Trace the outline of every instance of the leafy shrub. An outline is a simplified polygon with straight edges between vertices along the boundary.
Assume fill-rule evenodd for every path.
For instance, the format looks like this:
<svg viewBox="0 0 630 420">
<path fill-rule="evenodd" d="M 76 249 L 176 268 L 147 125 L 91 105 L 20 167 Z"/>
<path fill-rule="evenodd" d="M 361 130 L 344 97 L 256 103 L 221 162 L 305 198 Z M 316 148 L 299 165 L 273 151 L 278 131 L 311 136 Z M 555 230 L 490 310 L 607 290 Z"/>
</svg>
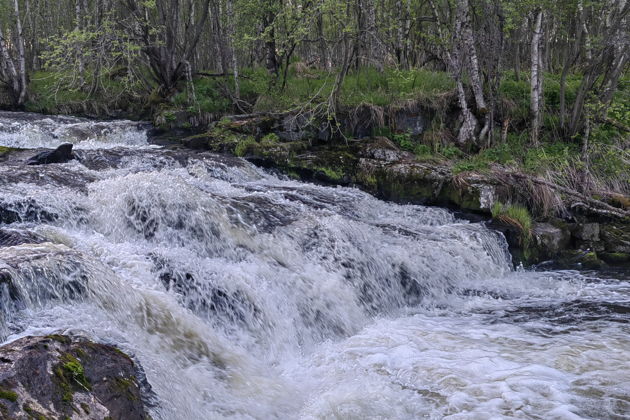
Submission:
<svg viewBox="0 0 630 420">
<path fill-rule="evenodd" d="M 242 157 L 246 155 L 249 150 L 251 146 L 256 144 L 256 142 L 254 138 L 250 136 L 247 137 L 239 141 L 235 147 L 234 154 L 237 156 Z"/>
</svg>

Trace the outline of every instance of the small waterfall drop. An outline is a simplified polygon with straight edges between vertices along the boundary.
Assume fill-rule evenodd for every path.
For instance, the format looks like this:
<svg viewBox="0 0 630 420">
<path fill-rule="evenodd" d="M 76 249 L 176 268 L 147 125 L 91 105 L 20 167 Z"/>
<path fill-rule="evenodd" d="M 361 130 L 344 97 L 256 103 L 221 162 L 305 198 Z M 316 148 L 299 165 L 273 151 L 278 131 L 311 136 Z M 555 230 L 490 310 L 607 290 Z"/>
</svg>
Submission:
<svg viewBox="0 0 630 420">
<path fill-rule="evenodd" d="M 159 401 L 153 416 L 163 419 L 283 419 L 552 418 L 588 418 L 600 410 L 621 415 L 630 405 L 626 352 L 630 342 L 623 314 L 603 312 L 596 305 L 608 300 L 628 309 L 628 280 L 602 279 L 575 272 L 533 272 L 513 270 L 504 237 L 480 224 L 460 220 L 447 210 L 382 202 L 359 190 L 307 184 L 271 175 L 241 159 L 194 151 L 158 149 L 147 145 L 146 133 L 130 122 L 95 122 L 72 118 L 0 113 L 0 145 L 25 148 L 54 147 L 62 141 L 77 144 L 75 161 L 35 167 L 8 162 L 0 168 L 0 313 L 0 340 L 61 331 L 78 333 L 119 346 L 141 362 Z M 573 320 L 591 310 L 588 320 L 575 327 L 554 319 L 553 307 L 565 308 L 563 315 Z M 576 299 L 587 303 L 579 307 L 571 306 Z"/>
</svg>

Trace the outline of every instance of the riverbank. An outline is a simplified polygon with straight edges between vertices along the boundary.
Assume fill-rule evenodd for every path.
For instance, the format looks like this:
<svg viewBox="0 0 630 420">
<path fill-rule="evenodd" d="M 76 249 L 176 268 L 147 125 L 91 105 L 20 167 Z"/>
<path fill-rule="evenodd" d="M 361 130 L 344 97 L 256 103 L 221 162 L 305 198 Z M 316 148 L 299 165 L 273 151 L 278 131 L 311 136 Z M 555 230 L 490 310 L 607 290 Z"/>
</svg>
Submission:
<svg viewBox="0 0 630 420">
<path fill-rule="evenodd" d="M 113 118 L 150 118 L 154 123 L 153 138 L 159 144 L 182 144 L 187 147 L 243 156 L 257 164 L 278 169 L 295 178 L 339 185 L 354 185 L 381 198 L 394 201 L 444 206 L 493 220 L 492 225 L 506 234 L 517 261 L 528 265 L 560 259 L 564 267 L 582 263 L 590 267 L 630 263 L 630 246 L 627 242 L 630 202 L 628 140 L 624 138 L 624 99 L 630 92 L 625 83 L 621 86 L 612 107 L 621 124 L 603 123 L 593 128 L 587 155 L 580 138 L 567 141 L 558 139 L 559 85 L 554 75 L 547 75 L 545 100 L 550 116 L 543 127 L 541 143 L 535 147 L 529 143 L 528 84 L 506 73 L 499 91 L 500 113 L 494 117 L 504 125 L 496 128 L 494 144 L 458 144 L 455 137 L 461 123 L 453 83 L 445 72 L 417 70 L 404 73 L 367 71 L 350 74 L 344 82 L 338 108 L 330 115 L 322 108 L 329 84 L 324 73 L 290 68 L 286 89 L 270 90 L 268 76 L 258 71 L 245 72 L 241 89 L 241 108 L 222 94 L 222 83 L 229 83 L 229 77 L 198 77 L 194 79 L 195 103 L 191 105 L 185 85 L 168 99 L 130 95 L 120 91 L 114 77 L 108 98 L 91 98 L 62 90 L 52 99 L 50 92 L 55 86 L 45 73 L 38 74 L 32 85 L 33 98 L 26 108 L 36 111 Z M 571 76 L 564 92 L 569 103 L 575 96 L 581 78 Z M 364 149 L 374 148 L 386 158 L 378 159 Z M 479 202 L 483 190 L 485 202 Z"/>
<path fill-rule="evenodd" d="M 393 141 L 383 136 L 358 139 L 318 140 L 296 129 L 290 116 L 266 114 L 246 117 L 240 116 L 222 120 L 206 132 L 175 140 L 185 147 L 241 156 L 260 166 L 280 171 L 291 178 L 333 185 L 356 186 L 382 199 L 402 203 L 442 206 L 461 212 L 474 219 L 487 219 L 491 227 L 505 233 L 516 264 L 532 265 L 552 261 L 556 266 L 569 267 L 602 268 L 608 265 L 627 265 L 630 261 L 630 214 L 627 195 L 613 193 L 595 198 L 553 182 L 536 174 L 528 173 L 512 166 L 493 163 L 483 168 L 463 169 L 457 161 L 434 157 L 422 157 L 403 149 Z M 166 131 L 161 138 L 169 138 Z"/>
</svg>

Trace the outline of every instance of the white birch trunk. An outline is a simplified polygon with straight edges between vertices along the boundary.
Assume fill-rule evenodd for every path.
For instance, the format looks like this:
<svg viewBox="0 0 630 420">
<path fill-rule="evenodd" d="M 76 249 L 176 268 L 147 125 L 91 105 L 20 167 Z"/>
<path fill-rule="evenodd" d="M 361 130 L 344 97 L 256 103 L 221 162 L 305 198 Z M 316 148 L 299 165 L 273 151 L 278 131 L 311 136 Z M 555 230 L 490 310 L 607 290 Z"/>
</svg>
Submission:
<svg viewBox="0 0 630 420">
<path fill-rule="evenodd" d="M 25 48 L 19 8 L 18 0 L 14 0 L 15 16 L 15 21 L 17 33 L 18 64 L 20 87 L 18 99 L 18 105 L 20 106 L 24 104 L 26 100 L 27 89 L 26 74 L 26 69 Z"/>
<path fill-rule="evenodd" d="M 542 61 L 542 53 L 541 49 L 542 33 L 543 11 L 540 9 L 536 11 L 531 46 L 531 65 L 530 88 L 530 108 L 532 120 L 532 124 L 530 136 L 532 144 L 539 145 L 539 139 L 541 123 L 542 93 L 543 74 Z"/>
</svg>

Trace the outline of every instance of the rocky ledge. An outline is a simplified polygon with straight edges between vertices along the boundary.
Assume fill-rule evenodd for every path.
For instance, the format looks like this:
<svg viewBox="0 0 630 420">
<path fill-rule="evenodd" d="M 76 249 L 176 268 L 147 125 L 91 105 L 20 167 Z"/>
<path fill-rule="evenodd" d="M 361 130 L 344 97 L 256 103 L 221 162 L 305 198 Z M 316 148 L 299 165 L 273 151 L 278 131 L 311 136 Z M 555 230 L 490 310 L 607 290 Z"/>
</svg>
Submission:
<svg viewBox="0 0 630 420">
<path fill-rule="evenodd" d="M 116 348 L 83 339 L 61 335 L 52 335 L 43 337 L 26 337 L 0 347 L 0 419 L 69 419 L 78 420 L 99 419 L 150 420 L 145 403 L 150 393 L 149 386 L 138 379 L 141 375 L 141 371 L 131 358 Z"/>
<path fill-rule="evenodd" d="M 434 160 L 419 161 L 415 155 L 404 151 L 384 136 L 332 141 L 322 141 L 290 138 L 274 134 L 278 128 L 269 116 L 250 119 L 222 120 L 207 132 L 182 139 L 181 144 L 188 148 L 232 154 L 243 157 L 258 165 L 274 169 L 297 179 L 331 184 L 356 186 L 382 199 L 403 203 L 443 206 L 456 210 L 475 220 L 487 219 L 490 227 L 500 230 L 505 234 L 516 263 L 530 265 L 552 260 L 563 266 L 594 268 L 630 264 L 630 198 L 615 196 L 596 199 L 554 184 L 535 176 L 498 166 L 488 171 L 455 173 L 449 162 Z M 510 217 L 492 217 L 497 205 L 519 204 L 527 208 L 533 220 L 529 227 Z"/>
</svg>

